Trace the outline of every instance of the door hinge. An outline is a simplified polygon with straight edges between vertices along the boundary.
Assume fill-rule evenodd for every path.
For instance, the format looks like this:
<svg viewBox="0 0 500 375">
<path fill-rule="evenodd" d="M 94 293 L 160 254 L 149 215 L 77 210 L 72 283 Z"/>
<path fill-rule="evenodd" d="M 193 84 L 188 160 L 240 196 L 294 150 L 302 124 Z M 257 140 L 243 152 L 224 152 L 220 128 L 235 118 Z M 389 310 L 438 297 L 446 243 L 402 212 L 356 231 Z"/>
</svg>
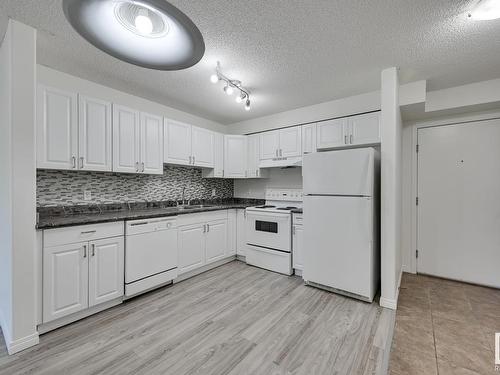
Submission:
<svg viewBox="0 0 500 375">
<path fill-rule="evenodd" d="M 419 197 L 416 197 L 416 204 L 418 207 L 419 203 Z"/>
<path fill-rule="evenodd" d="M 418 248 L 416 251 L 416 258 L 418 258 L 419 254 Z"/>
<path fill-rule="evenodd" d="M 418 154 L 419 150 L 419 144 L 417 144 L 416 147 L 416 151 Z"/>
</svg>

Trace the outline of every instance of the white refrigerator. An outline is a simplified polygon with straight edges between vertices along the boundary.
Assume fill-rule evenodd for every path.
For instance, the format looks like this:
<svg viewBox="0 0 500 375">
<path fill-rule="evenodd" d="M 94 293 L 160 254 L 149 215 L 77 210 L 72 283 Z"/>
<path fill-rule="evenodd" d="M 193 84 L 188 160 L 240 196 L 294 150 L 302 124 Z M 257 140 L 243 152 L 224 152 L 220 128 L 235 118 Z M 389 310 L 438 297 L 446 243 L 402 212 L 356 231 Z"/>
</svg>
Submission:
<svg viewBox="0 0 500 375">
<path fill-rule="evenodd" d="M 361 148 L 308 154 L 304 156 L 302 169 L 303 179 L 304 261 L 303 278 L 307 284 L 371 302 L 378 290 L 380 275 L 379 234 L 379 152 L 373 148 Z"/>
</svg>

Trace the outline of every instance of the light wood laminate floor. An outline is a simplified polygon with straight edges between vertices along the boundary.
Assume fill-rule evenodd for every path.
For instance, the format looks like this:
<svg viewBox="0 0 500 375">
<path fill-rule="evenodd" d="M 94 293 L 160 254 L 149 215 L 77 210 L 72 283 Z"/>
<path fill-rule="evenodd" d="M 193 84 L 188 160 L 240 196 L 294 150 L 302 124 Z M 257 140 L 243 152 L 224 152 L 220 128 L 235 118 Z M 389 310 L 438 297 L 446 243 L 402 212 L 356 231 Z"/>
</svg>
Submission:
<svg viewBox="0 0 500 375">
<path fill-rule="evenodd" d="M 12 356 L 7 356 L 4 341 L 0 342 L 0 374 L 176 374 L 257 374 L 384 374 L 384 358 L 388 359 L 394 312 L 379 307 L 377 303 L 368 304 L 306 286 L 299 277 L 289 277 L 248 266 L 241 262 L 235 261 L 169 287 L 155 291 L 93 316 L 41 336 L 39 345 Z"/>
</svg>

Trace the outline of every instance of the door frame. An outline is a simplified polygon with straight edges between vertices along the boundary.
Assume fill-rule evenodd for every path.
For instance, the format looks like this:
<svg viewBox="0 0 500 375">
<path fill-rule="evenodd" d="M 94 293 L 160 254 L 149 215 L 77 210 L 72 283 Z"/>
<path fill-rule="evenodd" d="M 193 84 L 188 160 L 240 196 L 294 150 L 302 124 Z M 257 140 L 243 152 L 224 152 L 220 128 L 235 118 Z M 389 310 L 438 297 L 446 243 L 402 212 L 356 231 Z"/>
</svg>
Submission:
<svg viewBox="0 0 500 375">
<path fill-rule="evenodd" d="M 416 199 L 418 195 L 418 155 L 417 151 L 418 137 L 418 130 L 423 128 L 464 124 L 489 120 L 500 119 L 500 111 L 496 110 L 484 112 L 476 112 L 451 116 L 442 117 L 435 119 L 409 122 L 407 126 L 411 126 L 411 158 L 410 162 L 411 170 L 409 186 L 411 190 L 409 194 L 410 202 L 403 202 L 403 210 L 405 204 L 410 205 L 410 222 L 409 239 L 402 236 L 402 241 L 406 239 L 406 244 L 401 244 L 402 252 L 409 247 L 409 264 L 403 264 L 403 271 L 416 274 L 417 270 L 416 250 L 418 249 L 418 212 L 416 203 Z M 405 188 L 403 183 L 403 189 Z M 404 261 L 404 255 L 402 257 Z"/>
</svg>

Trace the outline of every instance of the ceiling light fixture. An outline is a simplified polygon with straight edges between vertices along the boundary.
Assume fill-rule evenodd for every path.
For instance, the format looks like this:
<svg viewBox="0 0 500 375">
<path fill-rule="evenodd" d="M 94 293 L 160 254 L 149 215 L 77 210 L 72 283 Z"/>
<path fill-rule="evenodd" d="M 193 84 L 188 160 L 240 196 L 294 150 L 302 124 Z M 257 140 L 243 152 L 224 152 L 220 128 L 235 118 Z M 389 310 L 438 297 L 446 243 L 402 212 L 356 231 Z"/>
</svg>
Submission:
<svg viewBox="0 0 500 375">
<path fill-rule="evenodd" d="M 500 0 L 479 0 L 475 5 L 473 10 L 469 13 L 469 17 L 475 20 L 492 20 L 500 18 Z"/>
<path fill-rule="evenodd" d="M 164 0 L 63 0 L 63 9 L 66 17 L 75 30 L 91 44 L 114 57 L 136 65 L 148 68 L 162 70 L 179 70 L 193 66 L 204 56 L 205 46 L 202 34 L 193 22 L 180 10 Z"/>
<path fill-rule="evenodd" d="M 223 89 L 228 96 L 232 95 L 235 90 L 237 90 L 237 94 L 235 99 L 236 103 L 241 103 L 245 100 L 245 108 L 247 111 L 250 110 L 250 91 L 244 87 L 242 85 L 241 81 L 233 79 L 230 79 L 224 75 L 221 71 L 219 62 L 217 62 L 216 73 L 211 75 L 210 79 L 212 83 L 216 83 L 220 81 L 224 81 L 225 85 Z"/>
</svg>

